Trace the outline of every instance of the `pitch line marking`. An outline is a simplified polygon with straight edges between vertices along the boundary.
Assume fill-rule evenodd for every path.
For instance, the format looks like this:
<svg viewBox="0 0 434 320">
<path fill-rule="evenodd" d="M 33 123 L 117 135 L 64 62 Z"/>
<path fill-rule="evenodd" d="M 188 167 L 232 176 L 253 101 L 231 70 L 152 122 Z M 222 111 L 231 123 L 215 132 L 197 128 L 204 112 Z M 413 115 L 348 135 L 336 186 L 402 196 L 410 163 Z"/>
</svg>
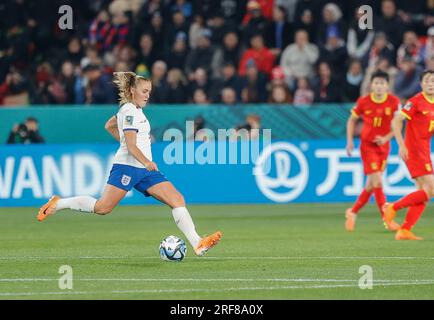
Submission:
<svg viewBox="0 0 434 320">
<path fill-rule="evenodd" d="M 288 257 L 281 256 L 281 257 L 272 256 L 254 257 L 256 256 L 248 257 L 229 256 L 223 257 L 201 257 L 200 260 L 340 260 L 344 259 L 355 260 L 365 259 L 388 260 L 411 260 L 415 259 L 424 260 L 434 260 L 434 257 L 410 256 L 386 256 L 382 257 L 376 256 L 318 256 L 304 257 L 300 256 Z M 47 259 L 51 260 L 62 259 L 78 259 L 83 260 L 90 259 L 88 260 L 107 259 L 141 259 L 148 260 L 161 259 L 157 256 L 82 256 L 74 257 L 52 256 L 31 256 L 27 257 L 23 256 L 18 257 L 16 256 L 12 256 L 8 257 L 0 257 L 0 260 L 42 260 Z"/>
<path fill-rule="evenodd" d="M 318 279 L 310 278 L 274 278 L 254 279 L 245 278 L 247 279 L 239 278 L 228 278 L 208 279 L 186 278 L 171 279 L 165 278 L 78 278 L 73 280 L 75 281 L 102 282 L 156 282 L 160 281 L 165 282 L 234 282 L 358 282 L 357 279 L 324 279 L 316 278 Z M 43 282 L 58 281 L 58 279 L 54 278 L 0 278 L 0 282 Z M 385 283 L 395 283 L 408 282 L 408 279 L 380 279 L 373 281 L 378 284 Z M 434 279 L 417 279 L 411 281 L 417 283 L 434 282 Z"/>
<path fill-rule="evenodd" d="M 14 293 L 8 292 L 0 293 L 0 296 L 30 296 L 39 295 L 37 296 L 46 295 L 72 295 L 95 294 L 123 294 L 146 293 L 171 293 L 206 292 L 216 292 L 239 291 L 257 291 L 264 290 L 268 291 L 275 290 L 304 289 L 322 289 L 327 288 L 331 289 L 338 288 L 358 288 L 358 285 L 350 284 L 340 284 L 336 285 L 323 285 L 301 286 L 290 286 L 268 287 L 243 287 L 235 288 L 213 289 L 154 289 L 132 290 L 95 291 L 79 291 L 57 292 L 28 292 Z M 376 286 L 386 287 L 389 286 L 403 286 L 426 285 L 430 285 L 434 284 L 434 280 L 430 282 L 411 282 L 389 283 L 385 283 Z"/>
</svg>

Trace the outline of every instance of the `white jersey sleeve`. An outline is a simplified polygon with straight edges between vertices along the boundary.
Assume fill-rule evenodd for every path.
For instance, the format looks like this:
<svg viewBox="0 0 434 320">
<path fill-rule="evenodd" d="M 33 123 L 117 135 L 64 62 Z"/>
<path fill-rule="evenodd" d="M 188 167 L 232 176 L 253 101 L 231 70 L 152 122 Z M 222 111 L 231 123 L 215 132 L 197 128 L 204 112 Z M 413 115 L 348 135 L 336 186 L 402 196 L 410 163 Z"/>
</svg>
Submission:
<svg viewBox="0 0 434 320">
<path fill-rule="evenodd" d="M 126 144 L 124 132 L 126 131 L 133 130 L 137 132 L 136 145 L 145 156 L 148 159 L 152 161 L 150 130 L 151 130 L 149 122 L 143 112 L 141 108 L 137 108 L 133 103 L 127 103 L 120 107 L 119 111 L 116 116 L 117 118 L 118 130 L 120 138 L 120 146 L 114 158 L 114 163 L 128 165 L 140 168 L 144 168 L 143 164 L 136 160 L 129 152 Z"/>
<path fill-rule="evenodd" d="M 117 113 L 118 121 L 118 127 L 123 131 L 130 130 L 134 130 L 138 133 L 138 117 L 136 109 L 137 109 L 133 104 L 129 103 L 128 103 L 121 107 L 121 110 Z"/>
</svg>

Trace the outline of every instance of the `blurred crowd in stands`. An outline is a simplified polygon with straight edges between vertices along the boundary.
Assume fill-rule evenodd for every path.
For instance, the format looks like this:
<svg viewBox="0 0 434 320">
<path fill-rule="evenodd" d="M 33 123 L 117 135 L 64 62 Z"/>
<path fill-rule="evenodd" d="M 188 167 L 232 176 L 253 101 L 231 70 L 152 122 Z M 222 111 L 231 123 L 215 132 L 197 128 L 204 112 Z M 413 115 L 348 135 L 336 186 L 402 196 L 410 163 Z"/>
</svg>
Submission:
<svg viewBox="0 0 434 320">
<path fill-rule="evenodd" d="M 2 0 L 0 7 L 0 105 L 57 104 L 112 104 L 117 102 L 117 93 L 111 81 L 113 71 L 132 71 L 153 80 L 152 104 L 212 104 L 261 103 L 307 105 L 314 103 L 352 102 L 368 90 L 370 74 L 379 68 L 390 75 L 392 91 L 404 100 L 419 91 L 419 76 L 424 68 L 434 69 L 434 0 L 190 0 Z M 58 8 L 66 3 L 73 8 L 73 30 L 61 30 L 58 25 Z M 359 28 L 359 5 L 371 5 L 374 15 L 373 30 Z"/>
</svg>

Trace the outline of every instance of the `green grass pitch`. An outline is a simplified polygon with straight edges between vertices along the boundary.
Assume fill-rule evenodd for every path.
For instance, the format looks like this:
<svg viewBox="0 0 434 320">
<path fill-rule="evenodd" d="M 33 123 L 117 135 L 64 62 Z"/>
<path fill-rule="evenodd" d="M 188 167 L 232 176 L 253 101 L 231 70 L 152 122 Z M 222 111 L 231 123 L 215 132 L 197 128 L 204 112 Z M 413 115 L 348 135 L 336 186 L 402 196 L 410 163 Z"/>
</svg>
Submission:
<svg viewBox="0 0 434 320">
<path fill-rule="evenodd" d="M 413 242 L 395 241 L 392 233 L 387 232 L 382 225 L 375 207 L 371 204 L 360 213 L 355 233 L 344 232 L 344 211 L 347 205 L 339 204 L 302 205 L 290 204 L 285 205 L 247 205 L 189 206 L 200 235 L 221 229 L 223 237 L 219 245 L 202 258 L 195 257 L 189 246 L 185 260 L 179 263 L 161 261 L 158 255 L 158 246 L 162 238 L 171 234 L 183 237 L 175 225 L 170 210 L 163 206 L 149 206 L 119 207 L 107 216 L 88 215 L 70 211 L 63 211 L 41 223 L 36 221 L 36 208 L 0 208 L 0 299 L 380 299 L 434 299 L 434 229 L 433 206 L 428 207 L 415 229 L 415 233 L 424 237 L 425 241 Z M 59 290 L 59 267 L 63 265 L 70 265 L 73 271 L 73 290 Z M 365 264 L 373 268 L 373 289 L 362 289 L 358 286 L 360 277 L 359 268 Z M 403 218 L 405 212 L 400 212 L 399 219 Z"/>
</svg>

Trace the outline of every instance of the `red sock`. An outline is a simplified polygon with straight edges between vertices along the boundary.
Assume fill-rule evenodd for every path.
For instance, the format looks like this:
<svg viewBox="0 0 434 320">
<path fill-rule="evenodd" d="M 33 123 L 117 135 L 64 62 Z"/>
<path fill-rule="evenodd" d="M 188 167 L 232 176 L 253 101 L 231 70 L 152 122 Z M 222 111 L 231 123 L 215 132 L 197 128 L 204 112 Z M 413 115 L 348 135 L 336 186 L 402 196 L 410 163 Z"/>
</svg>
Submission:
<svg viewBox="0 0 434 320">
<path fill-rule="evenodd" d="M 382 207 L 385 203 L 386 202 L 386 198 L 384 193 L 382 187 L 376 187 L 378 188 L 374 188 L 373 191 L 377 205 L 380 211 L 381 217 L 383 217 L 383 214 Z"/>
<path fill-rule="evenodd" d="M 429 199 L 425 191 L 423 190 L 419 190 L 414 192 L 413 192 L 404 197 L 397 201 L 393 204 L 393 208 L 395 211 L 408 207 L 420 204 L 428 201 Z"/>
<path fill-rule="evenodd" d="M 411 229 L 417 222 L 421 216 L 427 204 L 423 203 L 421 204 L 420 204 L 409 207 L 405 220 L 401 227 L 402 229 L 411 230 Z"/>
<path fill-rule="evenodd" d="M 363 189 L 363 190 L 356 201 L 352 209 L 352 212 L 356 214 L 357 214 L 360 209 L 368 202 L 372 194 L 372 191 L 366 191 L 366 189 Z"/>
</svg>

